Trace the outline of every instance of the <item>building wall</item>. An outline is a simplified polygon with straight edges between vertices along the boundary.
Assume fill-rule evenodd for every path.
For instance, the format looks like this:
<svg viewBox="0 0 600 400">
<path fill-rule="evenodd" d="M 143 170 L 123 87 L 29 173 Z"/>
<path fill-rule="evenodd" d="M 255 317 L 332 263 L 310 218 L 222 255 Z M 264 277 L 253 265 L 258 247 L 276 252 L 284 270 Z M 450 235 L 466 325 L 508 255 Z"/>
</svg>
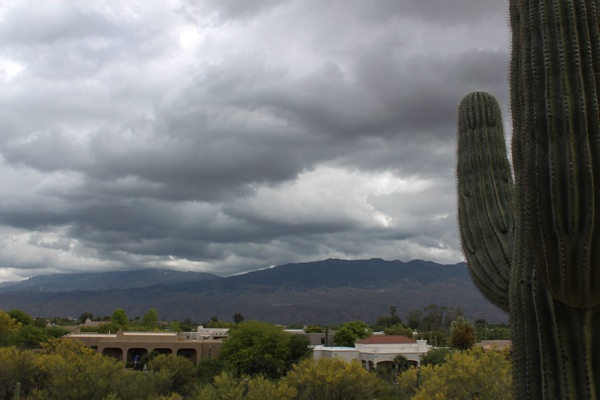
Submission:
<svg viewBox="0 0 600 400">
<path fill-rule="evenodd" d="M 369 369 L 378 364 L 384 362 L 393 362 L 395 357 L 401 354 L 416 365 L 420 365 L 421 356 L 429 351 L 431 346 L 427 345 L 426 340 L 420 340 L 415 343 L 389 344 L 363 344 L 357 343 L 354 348 L 344 347 L 335 347 L 315 346 L 313 350 L 313 357 L 316 361 L 321 358 L 331 358 L 336 357 L 341 358 L 349 362 L 354 359 L 361 361 Z"/>
<path fill-rule="evenodd" d="M 313 359 L 316 360 L 323 358 L 340 358 L 350 363 L 353 360 L 359 360 L 359 352 L 357 349 L 348 347 L 327 347 L 318 345 L 313 348 Z"/>
<path fill-rule="evenodd" d="M 104 355 L 115 357 L 125 363 L 132 362 L 135 355 L 143 356 L 152 352 L 166 353 L 185 356 L 195 363 L 202 360 L 215 358 L 219 357 L 222 341 L 214 339 L 204 340 L 189 340 L 174 333 L 132 332 L 119 332 L 117 334 L 73 333 L 63 336 L 64 340 L 76 340 Z"/>
</svg>

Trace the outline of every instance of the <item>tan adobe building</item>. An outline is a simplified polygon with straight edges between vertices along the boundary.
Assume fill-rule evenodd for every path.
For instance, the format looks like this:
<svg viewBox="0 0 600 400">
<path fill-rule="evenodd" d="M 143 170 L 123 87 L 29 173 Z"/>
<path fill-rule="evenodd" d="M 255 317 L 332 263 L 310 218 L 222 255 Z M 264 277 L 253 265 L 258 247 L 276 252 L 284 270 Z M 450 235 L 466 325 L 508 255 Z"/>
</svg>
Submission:
<svg viewBox="0 0 600 400">
<path fill-rule="evenodd" d="M 66 340 L 78 340 L 86 346 L 95 350 L 101 354 L 119 359 L 124 363 L 131 363 L 137 355 L 140 358 L 147 354 L 154 352 L 162 354 L 173 354 L 186 357 L 195 363 L 199 361 L 219 357 L 222 340 L 213 338 L 205 333 L 210 338 L 204 339 L 202 334 L 197 338 L 189 338 L 174 332 L 129 332 L 119 331 L 115 334 L 83 333 L 78 329 L 62 338 Z"/>
</svg>

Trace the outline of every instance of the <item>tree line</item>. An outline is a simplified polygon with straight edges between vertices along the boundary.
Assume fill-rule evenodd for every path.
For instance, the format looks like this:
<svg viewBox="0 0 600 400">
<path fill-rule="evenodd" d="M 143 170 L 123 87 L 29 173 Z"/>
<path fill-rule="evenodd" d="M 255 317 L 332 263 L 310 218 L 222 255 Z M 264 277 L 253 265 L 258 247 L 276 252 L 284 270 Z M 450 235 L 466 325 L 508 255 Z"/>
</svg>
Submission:
<svg viewBox="0 0 600 400">
<path fill-rule="evenodd" d="M 22 398 L 31 399 L 178 399 L 348 399 L 391 399 L 430 398 L 422 395 L 441 388 L 467 387 L 464 374 L 451 370 L 461 363 L 469 363 L 486 372 L 489 363 L 500 372 L 493 376 L 504 389 L 510 383 L 505 382 L 499 358 L 470 349 L 479 334 L 491 336 L 493 329 L 481 319 L 472 324 L 453 309 L 429 306 L 422 310 L 419 326 L 431 327 L 430 333 L 417 330 L 417 336 L 438 332 L 445 333 L 448 346 L 436 348 L 423 356 L 421 370 L 410 368 L 399 355 L 393 368 L 381 367 L 367 372 L 360 363 L 349 363 L 336 359 L 312 360 L 312 351 L 307 337 L 286 333 L 281 326 L 255 321 L 246 321 L 238 312 L 237 321 L 225 322 L 213 317 L 204 324 L 230 328 L 228 341 L 223 342 L 219 359 L 203 360 L 195 365 L 186 358 L 169 355 L 148 354 L 145 373 L 127 368 L 119 361 L 99 354 L 69 341 L 60 342 L 58 338 L 68 330 L 47 320 L 34 318 L 19 310 L 0 311 L 0 362 L 0 399 L 12 399 L 19 381 Z M 391 306 L 388 313 L 377 318 L 375 324 L 369 325 L 361 321 L 351 321 L 335 327 L 335 344 L 352 346 L 356 340 L 370 336 L 375 329 L 383 329 L 386 334 L 400 334 L 411 337 L 415 331 L 397 315 L 395 306 Z M 142 318 L 129 319 L 123 309 L 118 309 L 108 318 L 103 318 L 106 329 L 151 330 L 181 328 L 180 321 L 160 322 L 157 309 L 149 309 Z M 321 331 L 328 328 L 312 324 L 306 331 Z M 83 313 L 80 320 L 94 317 L 89 313 Z M 430 321 L 435 321 L 443 326 L 434 326 Z M 482 378 L 482 385 L 491 383 Z M 190 331 L 196 325 L 190 321 Z"/>
</svg>

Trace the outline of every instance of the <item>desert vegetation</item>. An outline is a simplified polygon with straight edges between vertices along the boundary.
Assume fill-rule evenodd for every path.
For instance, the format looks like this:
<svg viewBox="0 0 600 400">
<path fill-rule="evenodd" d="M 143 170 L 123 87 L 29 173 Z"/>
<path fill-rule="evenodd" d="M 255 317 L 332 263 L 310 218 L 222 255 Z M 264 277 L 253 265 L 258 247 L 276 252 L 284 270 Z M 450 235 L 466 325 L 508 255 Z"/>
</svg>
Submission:
<svg viewBox="0 0 600 400">
<path fill-rule="evenodd" d="M 3 340 L 0 349 L 0 399 L 13 399 L 17 392 L 21 399 L 213 399 L 374 399 L 401 399 L 422 398 L 439 389 L 441 382 L 448 381 L 448 386 L 466 387 L 459 379 L 467 379 L 467 372 L 480 381 L 470 387 L 480 390 L 486 385 L 506 388 L 511 383 L 503 374 L 509 370 L 507 355 L 490 355 L 474 350 L 460 351 L 466 339 L 456 340 L 457 332 L 469 339 L 478 332 L 475 326 L 460 316 L 449 322 L 445 341 L 462 345 L 435 349 L 423 357 L 421 369 L 412 368 L 402 357 L 398 357 L 394 368 L 378 368 L 369 372 L 359 363 L 333 359 L 313 360 L 310 344 L 305 337 L 284 332 L 283 327 L 256 321 L 245 321 L 241 315 L 235 315 L 237 322 L 224 322 L 215 317 L 204 323 L 218 327 L 229 326 L 229 337 L 223 344 L 220 358 L 203 360 L 195 365 L 186 358 L 168 354 L 151 354 L 145 361 L 145 371 L 130 368 L 114 358 L 104 356 L 73 341 L 61 341 L 59 337 L 68 330 L 55 324 L 74 322 L 68 319 L 56 319 L 52 322 L 33 318 L 21 310 L 0 311 L 0 336 Z M 372 333 L 372 328 L 381 328 L 382 322 L 389 334 L 413 333 L 391 309 L 389 316 L 377 317 L 375 325 L 370 326 L 361 321 L 350 321 L 337 328 L 343 339 L 352 342 Z M 103 318 L 104 328 L 144 330 L 172 329 L 173 323 L 159 322 L 157 309 L 151 309 L 141 318 L 129 319 L 123 309 L 117 309 L 109 318 Z M 424 319 L 420 324 L 439 318 L 442 307 L 431 305 L 418 314 Z M 490 383 L 477 376 L 476 370 L 486 374 L 491 369 L 499 373 L 489 375 Z M 86 311 L 79 317 L 80 323 L 93 316 Z M 32 336 L 32 325 L 44 334 Z M 323 327 L 314 325 L 307 330 L 321 331 Z M 454 371 L 464 364 L 466 373 Z M 435 327 L 443 333 L 444 327 Z"/>
</svg>

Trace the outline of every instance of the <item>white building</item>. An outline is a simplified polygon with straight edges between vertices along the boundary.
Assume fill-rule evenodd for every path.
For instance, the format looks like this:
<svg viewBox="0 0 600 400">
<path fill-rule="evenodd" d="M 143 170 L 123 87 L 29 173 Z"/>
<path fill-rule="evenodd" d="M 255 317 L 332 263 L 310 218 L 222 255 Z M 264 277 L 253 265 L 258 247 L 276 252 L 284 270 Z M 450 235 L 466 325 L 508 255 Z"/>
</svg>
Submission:
<svg viewBox="0 0 600 400">
<path fill-rule="evenodd" d="M 189 340 L 210 340 L 227 339 L 228 335 L 229 328 L 205 328 L 202 326 L 198 326 L 196 332 L 183 332 L 179 335 L 183 336 Z"/>
<path fill-rule="evenodd" d="M 420 366 L 421 356 L 429 351 L 431 347 L 426 340 L 416 340 L 398 335 L 375 335 L 370 337 L 356 342 L 354 348 L 346 347 L 332 347 L 316 346 L 313 351 L 313 356 L 315 360 L 322 358 L 331 358 L 336 357 L 341 358 L 349 362 L 355 359 L 361 362 L 366 369 L 370 370 L 382 363 L 393 363 L 396 356 L 402 355 L 411 363 Z"/>
<path fill-rule="evenodd" d="M 352 347 L 331 347 L 320 345 L 318 345 L 313 347 L 313 359 L 316 360 L 323 358 L 340 358 L 350 363 L 353 360 L 359 360 L 359 353 L 357 349 Z"/>
</svg>

